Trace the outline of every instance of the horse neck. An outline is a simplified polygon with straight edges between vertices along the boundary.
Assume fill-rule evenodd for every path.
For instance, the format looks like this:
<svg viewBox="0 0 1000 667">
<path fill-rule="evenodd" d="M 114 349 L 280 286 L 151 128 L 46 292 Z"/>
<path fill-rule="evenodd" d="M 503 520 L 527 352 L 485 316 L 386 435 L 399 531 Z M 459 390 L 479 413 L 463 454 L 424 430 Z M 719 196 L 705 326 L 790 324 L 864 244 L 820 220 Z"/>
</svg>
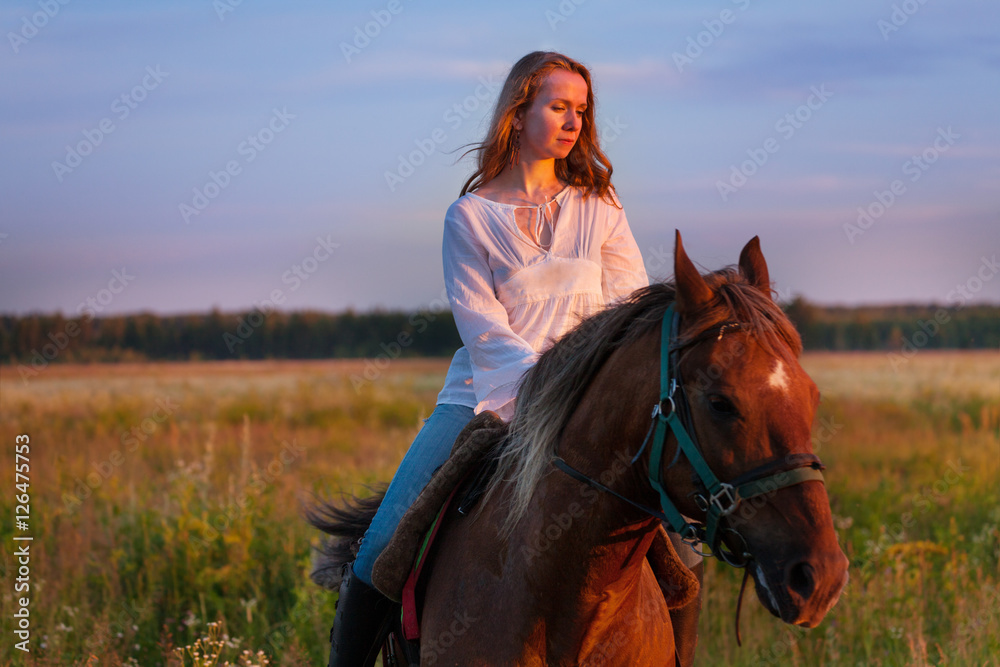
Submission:
<svg viewBox="0 0 1000 667">
<path fill-rule="evenodd" d="M 602 591 L 638 575 L 658 522 L 609 494 L 597 490 L 558 470 L 545 476 L 535 491 L 532 516 L 521 524 L 516 547 L 526 558 L 528 577 L 546 588 L 558 588 L 548 600 L 573 600 L 584 607 L 600 598 Z M 650 406 L 655 400 L 657 369 L 653 338 L 615 352 L 591 383 L 590 387 L 563 431 L 558 450 L 570 465 L 628 498 L 647 504 L 656 501 L 643 466 L 631 463 L 631 457 L 639 447 L 649 423 L 645 394 L 650 393 Z"/>
<path fill-rule="evenodd" d="M 536 498 L 540 499 L 528 518 L 520 524 L 508 546 L 509 559 L 519 562 L 508 573 L 508 581 L 524 581 L 525 589 L 513 597 L 523 604 L 521 611 L 525 623 L 534 628 L 544 628 L 544 638 L 536 638 L 547 645 L 550 655 L 574 655 L 591 629 L 591 621 L 609 614 L 608 604 L 629 608 L 641 593 L 640 578 L 644 561 L 656 528 L 656 519 L 623 520 L 622 504 L 611 496 L 596 491 L 559 472 L 552 472 L 539 487 Z"/>
<path fill-rule="evenodd" d="M 510 546 L 523 555 L 529 571 L 541 577 L 558 571 L 563 580 L 571 569 L 579 570 L 597 587 L 607 583 L 597 572 L 602 568 L 613 574 L 642 561 L 634 557 L 645 553 L 658 522 L 651 517 L 639 513 L 611 495 L 596 490 L 558 471 L 552 473 L 540 484 L 535 494 L 536 502 L 530 515 L 516 531 Z M 628 465 L 627 459 L 619 464 Z"/>
</svg>

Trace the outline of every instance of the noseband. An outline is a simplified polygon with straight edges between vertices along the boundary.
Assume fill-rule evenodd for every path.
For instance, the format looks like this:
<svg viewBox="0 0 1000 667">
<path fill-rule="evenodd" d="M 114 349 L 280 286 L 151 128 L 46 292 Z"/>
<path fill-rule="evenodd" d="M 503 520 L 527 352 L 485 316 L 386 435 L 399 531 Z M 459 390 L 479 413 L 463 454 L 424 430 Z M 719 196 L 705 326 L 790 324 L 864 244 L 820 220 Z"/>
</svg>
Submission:
<svg viewBox="0 0 1000 667">
<path fill-rule="evenodd" d="M 661 327 L 661 348 L 660 397 L 652 411 L 650 428 L 639 450 L 632 459 L 633 465 L 651 441 L 648 477 L 650 484 L 660 497 L 660 510 L 653 509 L 633 501 L 571 467 L 557 453 L 553 458 L 554 465 L 574 478 L 594 488 L 611 494 L 632 506 L 665 522 L 699 553 L 698 545 L 706 544 L 710 551 L 702 555 L 713 555 L 734 567 L 745 567 L 753 557 L 747 550 L 745 539 L 732 527 L 721 528 L 722 520 L 733 513 L 743 501 L 808 481 L 823 481 L 821 460 L 813 454 L 797 453 L 772 460 L 741 475 L 727 483 L 720 482 L 705 460 L 691 434 L 695 433 L 690 417 L 690 408 L 679 375 L 677 360 L 680 350 L 705 340 L 709 336 L 703 335 L 682 345 L 676 344 L 680 317 L 671 305 L 664 314 Z M 663 459 L 668 430 L 672 432 L 679 445 L 670 466 L 675 464 L 682 450 L 692 466 L 703 490 L 694 494 L 694 500 L 707 515 L 704 523 L 688 521 L 668 496 L 663 483 Z M 735 536 L 743 546 L 741 553 L 733 552 L 722 543 L 724 532 Z M 720 338 L 726 330 L 742 328 L 740 323 L 726 323 L 710 332 Z"/>
</svg>

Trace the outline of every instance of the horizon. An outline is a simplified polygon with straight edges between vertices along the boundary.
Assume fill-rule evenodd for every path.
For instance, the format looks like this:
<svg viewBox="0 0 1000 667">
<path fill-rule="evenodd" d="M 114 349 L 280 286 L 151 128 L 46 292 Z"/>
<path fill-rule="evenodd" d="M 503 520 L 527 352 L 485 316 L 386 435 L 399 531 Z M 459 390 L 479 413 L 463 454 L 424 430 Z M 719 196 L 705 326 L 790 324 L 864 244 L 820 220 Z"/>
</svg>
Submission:
<svg viewBox="0 0 1000 667">
<path fill-rule="evenodd" d="M 349 306 L 339 310 L 324 310 L 319 308 L 307 307 L 292 309 L 277 308 L 262 310 L 255 307 L 240 310 L 220 309 L 212 308 L 200 310 L 161 312 L 146 310 L 115 312 L 90 316 L 86 313 L 71 314 L 60 311 L 30 311 L 23 313 L 0 312 L 0 318 L 61 317 L 67 321 L 89 317 L 96 320 L 104 319 L 149 316 L 160 318 L 197 317 L 210 315 L 215 311 L 224 316 L 236 316 L 259 311 L 265 316 L 275 313 L 286 315 L 297 314 L 316 314 L 334 316 L 350 313 L 361 316 L 383 314 L 400 314 L 426 312 L 438 313 L 443 312 L 451 312 L 450 307 L 386 308 L 378 306 L 363 310 Z M 805 303 L 810 306 L 827 310 L 881 310 L 915 308 L 926 309 L 1000 308 L 1000 302 L 976 301 L 965 304 L 952 305 L 942 302 L 897 302 L 850 304 L 838 303 L 819 303 L 806 299 Z M 786 307 L 802 295 L 794 295 L 792 300 L 778 300 L 779 306 Z"/>
</svg>

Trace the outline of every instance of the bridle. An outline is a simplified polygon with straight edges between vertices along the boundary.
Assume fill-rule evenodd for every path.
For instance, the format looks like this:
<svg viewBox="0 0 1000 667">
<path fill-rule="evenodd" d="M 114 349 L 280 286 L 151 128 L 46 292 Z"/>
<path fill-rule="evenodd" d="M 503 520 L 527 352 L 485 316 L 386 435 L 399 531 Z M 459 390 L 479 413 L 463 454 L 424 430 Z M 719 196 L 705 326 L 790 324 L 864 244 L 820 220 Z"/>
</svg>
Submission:
<svg viewBox="0 0 1000 667">
<path fill-rule="evenodd" d="M 722 526 L 723 520 L 734 512 L 743 501 L 808 481 L 823 481 L 823 463 L 814 454 L 796 453 L 772 460 L 738 476 L 729 482 L 720 482 L 703 457 L 697 445 L 688 402 L 679 373 L 678 360 L 680 351 L 703 341 L 718 333 L 719 339 L 727 330 L 744 328 L 743 323 L 727 322 L 683 344 L 677 343 L 680 318 L 672 304 L 665 312 L 661 325 L 660 396 L 652 411 L 650 428 L 639 450 L 630 461 L 634 465 L 651 441 L 648 476 L 650 484 L 660 497 L 660 509 L 654 509 L 631 500 L 568 465 L 556 452 L 553 457 L 554 465 L 572 477 L 596 489 L 610 494 L 638 509 L 665 522 L 699 553 L 714 556 L 736 568 L 746 567 L 752 559 L 742 535 L 734 528 Z M 678 444 L 671 466 L 676 463 L 682 450 L 694 469 L 703 490 L 694 495 L 695 502 L 706 514 L 705 523 L 689 521 L 678 509 L 664 488 L 662 463 L 668 431 L 672 432 Z M 731 550 L 722 542 L 725 533 L 735 536 L 743 546 L 739 554 Z M 704 553 L 697 548 L 702 543 L 710 550 Z"/>
</svg>

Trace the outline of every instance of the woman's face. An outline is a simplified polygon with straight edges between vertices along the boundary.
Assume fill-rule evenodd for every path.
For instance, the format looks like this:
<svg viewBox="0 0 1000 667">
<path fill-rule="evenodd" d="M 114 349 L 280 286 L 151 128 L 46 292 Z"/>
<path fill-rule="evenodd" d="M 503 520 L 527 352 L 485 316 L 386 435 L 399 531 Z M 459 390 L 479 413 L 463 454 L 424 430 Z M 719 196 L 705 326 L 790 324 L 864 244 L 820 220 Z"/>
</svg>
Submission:
<svg viewBox="0 0 1000 667">
<path fill-rule="evenodd" d="M 520 131 L 520 160 L 524 161 L 565 158 L 575 144 L 581 130 L 587 105 L 588 88 L 583 76 L 560 68 L 549 73 L 543 81 L 535 98 L 526 111 L 516 117 L 513 122 L 514 128 Z"/>
</svg>

